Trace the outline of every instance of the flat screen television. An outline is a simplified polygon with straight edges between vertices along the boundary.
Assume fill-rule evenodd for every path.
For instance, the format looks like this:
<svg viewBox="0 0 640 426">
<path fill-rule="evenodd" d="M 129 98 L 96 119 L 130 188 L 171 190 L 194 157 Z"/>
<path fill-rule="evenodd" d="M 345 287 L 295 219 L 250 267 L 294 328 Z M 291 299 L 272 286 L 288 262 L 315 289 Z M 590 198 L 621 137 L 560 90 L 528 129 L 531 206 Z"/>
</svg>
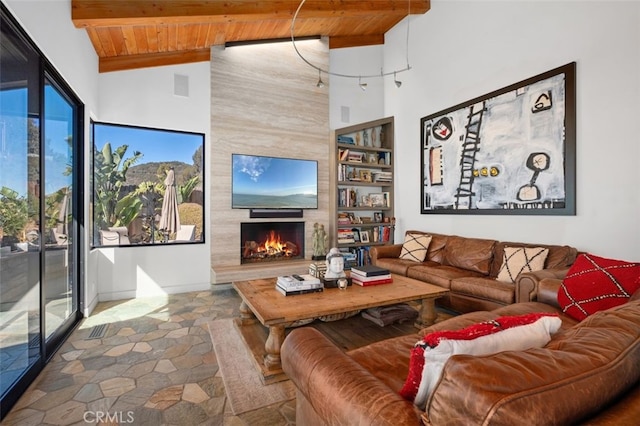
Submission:
<svg viewBox="0 0 640 426">
<path fill-rule="evenodd" d="M 232 154 L 232 208 L 237 209 L 318 209 L 318 161 L 310 160 L 238 154 Z"/>
</svg>

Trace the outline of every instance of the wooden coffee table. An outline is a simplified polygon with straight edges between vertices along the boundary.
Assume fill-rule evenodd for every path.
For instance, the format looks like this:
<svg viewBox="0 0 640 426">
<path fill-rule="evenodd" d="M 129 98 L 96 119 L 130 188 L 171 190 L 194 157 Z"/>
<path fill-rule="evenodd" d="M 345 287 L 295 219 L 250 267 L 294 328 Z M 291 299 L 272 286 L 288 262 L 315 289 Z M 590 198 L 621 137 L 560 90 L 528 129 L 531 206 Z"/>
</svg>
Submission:
<svg viewBox="0 0 640 426">
<path fill-rule="evenodd" d="M 290 296 L 285 296 L 275 290 L 276 278 L 234 282 L 233 286 L 241 297 L 240 316 L 236 323 L 262 374 L 263 383 L 268 384 L 286 379 L 281 367 L 280 350 L 285 337 L 285 329 L 299 321 L 313 319 L 324 316 L 417 300 L 421 300 L 421 309 L 415 325 L 421 327 L 433 324 L 436 318 L 435 299 L 448 293 L 447 289 L 403 276 L 392 274 L 394 283 L 364 287 L 353 284 L 345 290 L 334 288 L 325 288 L 324 292 Z M 258 321 L 268 328 L 268 335 L 265 342 L 251 327 Z"/>
</svg>

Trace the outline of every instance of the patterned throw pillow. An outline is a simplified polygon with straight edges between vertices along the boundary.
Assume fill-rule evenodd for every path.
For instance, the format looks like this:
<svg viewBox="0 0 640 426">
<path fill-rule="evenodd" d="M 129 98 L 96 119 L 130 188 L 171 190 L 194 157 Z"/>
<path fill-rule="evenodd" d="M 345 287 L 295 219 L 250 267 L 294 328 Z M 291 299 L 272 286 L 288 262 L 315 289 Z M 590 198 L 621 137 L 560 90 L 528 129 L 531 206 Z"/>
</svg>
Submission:
<svg viewBox="0 0 640 426">
<path fill-rule="evenodd" d="M 625 303 L 640 286 L 640 263 L 636 263 L 599 257 L 591 254 L 580 254 L 569 270 L 560 287 L 558 294 L 558 301 L 564 313 L 580 321 L 598 311 L 607 309 Z"/>
<path fill-rule="evenodd" d="M 451 331 L 438 331 L 425 335 L 422 340 L 418 341 L 411 350 L 409 372 L 400 394 L 404 398 L 412 402 L 423 411 L 428 400 L 435 389 L 446 363 L 452 355 L 465 354 L 477 356 L 488 355 L 506 351 L 520 351 L 544 346 L 550 341 L 551 337 L 561 326 L 561 320 L 557 314 L 545 313 L 531 313 L 522 315 L 500 317 L 495 319 L 472 325 L 459 330 Z"/>
<path fill-rule="evenodd" d="M 523 272 L 529 272 L 541 270 L 543 269 L 549 250 L 546 248 L 534 247 L 536 248 L 526 247 L 505 247 L 504 254 L 503 263 L 497 277 L 498 281 L 514 283 L 518 275 Z"/>
<path fill-rule="evenodd" d="M 430 235 L 420 234 L 415 234 L 407 233 L 405 238 L 399 258 L 419 262 L 423 262 L 426 256 L 428 247 L 432 238 Z"/>
</svg>

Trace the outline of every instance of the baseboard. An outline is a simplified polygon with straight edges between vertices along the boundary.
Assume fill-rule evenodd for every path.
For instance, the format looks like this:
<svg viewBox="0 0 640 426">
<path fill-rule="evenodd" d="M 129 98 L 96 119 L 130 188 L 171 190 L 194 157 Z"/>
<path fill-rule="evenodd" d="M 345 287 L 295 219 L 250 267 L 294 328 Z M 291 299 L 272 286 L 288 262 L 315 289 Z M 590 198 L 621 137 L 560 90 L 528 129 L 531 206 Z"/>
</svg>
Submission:
<svg viewBox="0 0 640 426">
<path fill-rule="evenodd" d="M 109 292 L 103 292 L 98 294 L 98 302 L 131 299 L 145 297 L 155 297 L 170 294 L 177 294 L 198 291 L 211 291 L 211 282 L 206 282 L 204 283 L 195 283 L 177 286 L 168 286 L 162 287 L 153 292 L 145 291 L 139 294 L 138 290 L 132 290 Z"/>
</svg>

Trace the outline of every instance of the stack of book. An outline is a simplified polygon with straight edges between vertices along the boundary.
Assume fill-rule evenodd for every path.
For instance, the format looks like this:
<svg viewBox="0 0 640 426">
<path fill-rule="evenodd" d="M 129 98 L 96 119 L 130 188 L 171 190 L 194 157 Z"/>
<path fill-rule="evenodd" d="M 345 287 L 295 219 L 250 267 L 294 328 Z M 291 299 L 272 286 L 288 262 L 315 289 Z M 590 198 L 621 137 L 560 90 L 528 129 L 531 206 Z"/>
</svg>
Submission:
<svg viewBox="0 0 640 426">
<path fill-rule="evenodd" d="M 362 266 L 355 266 L 351 268 L 351 277 L 354 284 L 363 286 L 367 286 L 391 283 L 393 280 L 390 272 L 388 269 L 379 267 L 372 265 L 364 265 Z"/>
<path fill-rule="evenodd" d="M 350 229 L 346 229 L 342 228 L 338 230 L 338 235 L 337 239 L 339 244 L 342 244 L 355 243 L 354 232 Z"/>
<path fill-rule="evenodd" d="M 361 316 L 383 327 L 390 324 L 397 323 L 401 323 L 407 321 L 414 321 L 418 316 L 418 311 L 405 303 L 404 303 L 381 307 L 370 308 L 362 312 Z"/>
<path fill-rule="evenodd" d="M 391 172 L 383 171 L 374 171 L 376 172 L 372 172 L 374 182 L 391 182 L 392 180 L 392 174 Z"/>
<path fill-rule="evenodd" d="M 324 286 L 320 279 L 309 274 L 300 275 L 278 276 L 275 289 L 285 296 L 319 292 L 323 292 Z"/>
<path fill-rule="evenodd" d="M 344 212 L 340 212 L 338 215 L 338 220 L 337 218 L 338 224 L 339 225 L 346 225 L 351 224 L 351 218 L 350 218 L 348 213 Z"/>
</svg>

